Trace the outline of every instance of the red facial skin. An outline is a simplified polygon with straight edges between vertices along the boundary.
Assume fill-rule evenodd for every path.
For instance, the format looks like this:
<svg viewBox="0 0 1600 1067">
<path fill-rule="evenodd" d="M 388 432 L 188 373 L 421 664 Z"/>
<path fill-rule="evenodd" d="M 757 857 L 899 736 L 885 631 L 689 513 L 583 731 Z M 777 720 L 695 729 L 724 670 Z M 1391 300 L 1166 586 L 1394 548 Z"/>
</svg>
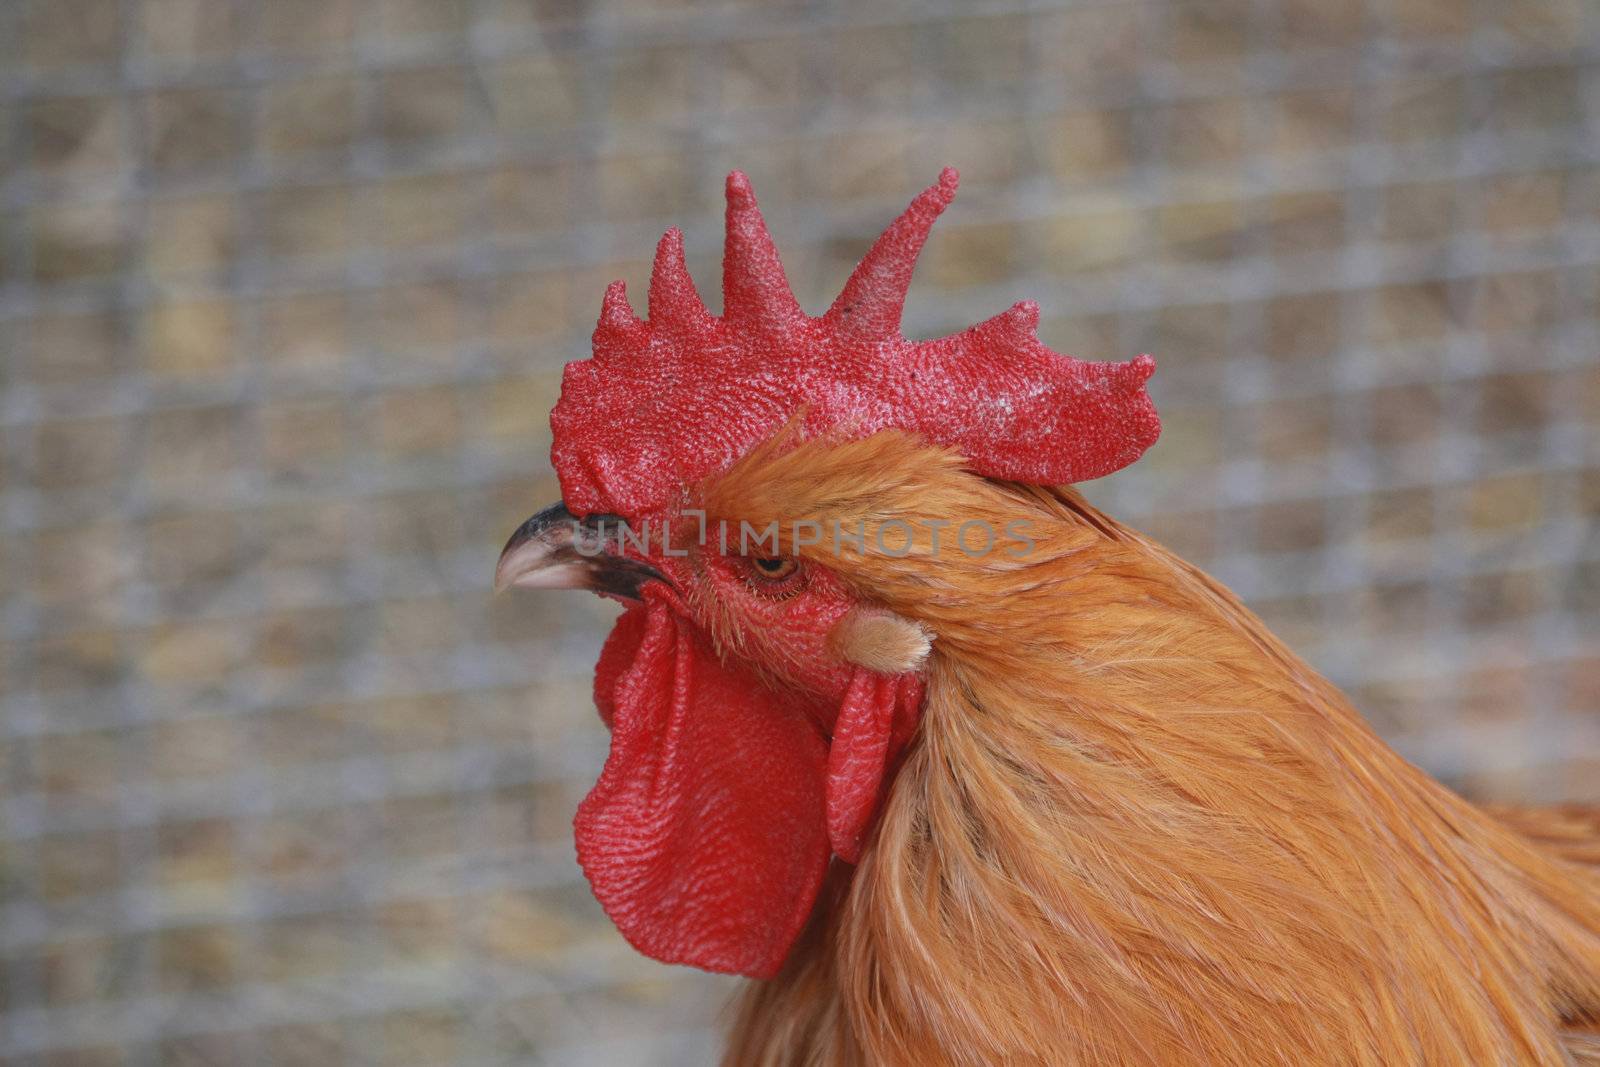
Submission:
<svg viewBox="0 0 1600 1067">
<path fill-rule="evenodd" d="M 684 556 L 667 556 L 658 548 L 643 559 L 667 575 L 681 596 L 681 610 L 725 653 L 730 653 L 782 686 L 812 695 L 825 706 L 819 725 L 831 732 L 833 715 L 854 671 L 829 648 L 828 637 L 834 627 L 858 601 L 854 594 L 827 568 L 785 558 L 786 573 L 774 578 L 756 564 L 757 559 L 783 559 L 755 544 L 748 544 L 749 555 L 741 555 L 737 529 L 729 529 L 725 554 L 713 524 L 705 545 L 698 544 L 698 522 L 692 517 L 667 520 L 677 550 L 688 553 Z"/>
</svg>

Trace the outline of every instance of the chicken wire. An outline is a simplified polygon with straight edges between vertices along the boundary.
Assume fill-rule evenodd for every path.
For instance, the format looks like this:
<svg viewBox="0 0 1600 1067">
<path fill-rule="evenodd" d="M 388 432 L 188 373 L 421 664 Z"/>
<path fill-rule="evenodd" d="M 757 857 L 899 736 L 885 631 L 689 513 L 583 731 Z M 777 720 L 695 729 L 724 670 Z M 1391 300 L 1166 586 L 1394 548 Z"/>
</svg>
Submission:
<svg viewBox="0 0 1600 1067">
<path fill-rule="evenodd" d="M 0 689 L 0 1060 L 7 1064 L 706 1063 L 729 983 L 638 959 L 598 912 L 571 857 L 569 816 L 604 759 L 588 678 L 612 609 L 575 594 L 489 600 L 488 580 L 501 537 L 556 495 L 545 420 L 564 361 L 584 354 L 604 283 L 621 276 L 642 294 L 653 241 L 670 224 L 685 228 L 691 268 L 715 308 L 722 175 L 749 171 L 806 308 L 824 308 L 873 235 L 947 162 L 962 169 L 962 193 L 936 229 L 907 308 L 911 336 L 957 330 L 1025 297 L 1041 302 L 1045 342 L 1087 359 L 1154 353 L 1165 437 L 1138 466 L 1087 488 L 1094 500 L 1216 573 L 1353 696 L 1387 738 L 1439 777 L 1479 798 L 1600 801 L 1600 328 L 1600 10 L 1585 0 L 1312 0 L 1181 3 L 595 3 L 534 0 L 5 0 L 0 3 L 0 522 L 4 600 Z"/>
</svg>

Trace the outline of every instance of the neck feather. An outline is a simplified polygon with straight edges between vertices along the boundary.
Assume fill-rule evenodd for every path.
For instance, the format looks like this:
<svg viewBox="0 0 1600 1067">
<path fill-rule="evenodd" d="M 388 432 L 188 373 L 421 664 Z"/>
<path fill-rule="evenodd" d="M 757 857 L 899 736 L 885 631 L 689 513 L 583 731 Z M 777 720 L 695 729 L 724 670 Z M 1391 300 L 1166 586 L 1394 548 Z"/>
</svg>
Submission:
<svg viewBox="0 0 1600 1067">
<path fill-rule="evenodd" d="M 1379 741 L 1334 688 L 1279 643 L 1231 594 L 1169 553 L 1094 511 L 1072 492 L 1014 491 L 1054 526 L 1051 559 L 992 577 L 993 613 L 929 610 L 937 633 L 921 737 L 894 784 L 872 846 L 851 879 L 845 870 L 784 976 L 751 997 L 737 1035 L 749 1063 L 1492 1063 L 1565 1063 L 1558 1019 L 1600 1005 L 1600 878 L 1547 855 L 1420 773 Z M 759 1059 L 759 1032 L 775 1019 L 789 1020 L 792 1054 Z"/>
</svg>

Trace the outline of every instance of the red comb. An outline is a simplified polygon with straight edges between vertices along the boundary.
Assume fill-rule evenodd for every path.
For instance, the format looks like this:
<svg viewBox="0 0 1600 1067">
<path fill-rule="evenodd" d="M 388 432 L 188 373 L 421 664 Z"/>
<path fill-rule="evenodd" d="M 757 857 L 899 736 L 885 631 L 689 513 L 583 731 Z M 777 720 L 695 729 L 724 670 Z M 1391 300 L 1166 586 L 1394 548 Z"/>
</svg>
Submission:
<svg viewBox="0 0 1600 1067">
<path fill-rule="evenodd" d="M 722 317 L 705 308 L 685 267 L 681 232 L 672 228 L 660 240 L 649 285 L 650 320 L 635 316 L 620 280 L 608 288 L 593 339 L 593 358 L 568 364 L 552 418 L 554 463 L 568 508 L 577 513 L 645 514 L 667 503 L 682 486 L 728 465 L 804 407 L 806 432 L 865 436 L 886 428 L 902 428 L 962 452 L 973 470 L 989 477 L 1045 484 L 1076 482 L 1103 476 L 1132 463 L 1158 437 L 1159 420 L 1144 387 L 1155 366 L 1147 355 L 1125 363 L 1086 363 L 1054 352 L 1037 340 L 1038 306 L 1028 300 L 957 335 L 916 343 L 900 335 L 900 318 L 915 263 L 934 221 L 955 195 L 958 173 L 948 167 L 873 244 L 825 315 L 812 319 L 798 306 L 745 174 L 728 175 Z"/>
</svg>

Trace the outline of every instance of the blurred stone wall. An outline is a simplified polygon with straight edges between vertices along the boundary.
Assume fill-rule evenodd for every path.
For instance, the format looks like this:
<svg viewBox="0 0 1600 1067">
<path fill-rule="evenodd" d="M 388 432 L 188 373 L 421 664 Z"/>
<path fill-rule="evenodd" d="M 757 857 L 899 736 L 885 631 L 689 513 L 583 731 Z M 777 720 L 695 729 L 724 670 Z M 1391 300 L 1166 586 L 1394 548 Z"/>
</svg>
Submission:
<svg viewBox="0 0 1600 1067">
<path fill-rule="evenodd" d="M 715 307 L 723 173 L 750 172 L 806 307 L 823 309 L 873 235 L 948 162 L 964 179 L 919 271 L 907 318 L 914 336 L 954 330 L 1026 297 L 1042 303 L 1045 341 L 1087 359 L 1154 353 L 1166 436 L 1139 466 L 1089 488 L 1095 499 L 1215 571 L 1358 699 L 1384 734 L 1433 772 L 1478 796 L 1600 800 L 1600 9 L 1588 0 L 1214 0 L 1201 2 L 641 3 L 570 0 L 3 0 L 0 25 L 0 1048 L 4 1064 L 690 1064 L 708 1061 L 727 983 L 638 959 L 601 916 L 572 860 L 569 820 L 606 750 L 589 701 L 590 670 L 612 609 L 580 595 L 488 598 L 498 544 L 518 520 L 555 497 L 546 421 L 563 361 L 584 355 L 604 283 L 621 276 L 641 295 L 654 240 L 670 224 L 685 227 L 692 266 Z"/>
</svg>

